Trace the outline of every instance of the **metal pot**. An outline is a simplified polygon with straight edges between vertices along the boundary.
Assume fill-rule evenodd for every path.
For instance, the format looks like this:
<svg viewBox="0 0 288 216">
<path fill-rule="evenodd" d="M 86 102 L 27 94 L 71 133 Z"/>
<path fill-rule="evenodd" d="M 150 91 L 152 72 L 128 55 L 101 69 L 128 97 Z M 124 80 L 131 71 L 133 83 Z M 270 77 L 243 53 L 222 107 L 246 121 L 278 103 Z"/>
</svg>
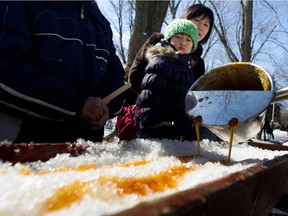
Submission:
<svg viewBox="0 0 288 216">
<path fill-rule="evenodd" d="M 245 141 L 253 137 L 260 131 L 263 125 L 261 121 L 265 118 L 259 114 L 263 113 L 271 103 L 288 98 L 288 87 L 276 91 L 274 81 L 269 73 L 263 68 L 254 64 L 246 62 L 237 62 L 228 64 L 214 69 L 200 77 L 191 87 L 186 96 L 186 113 L 192 118 L 201 117 L 202 121 L 202 125 L 206 127 L 223 140 L 230 141 L 230 133 L 229 122 L 233 119 L 239 121 L 235 130 L 233 143 L 237 143 Z"/>
</svg>

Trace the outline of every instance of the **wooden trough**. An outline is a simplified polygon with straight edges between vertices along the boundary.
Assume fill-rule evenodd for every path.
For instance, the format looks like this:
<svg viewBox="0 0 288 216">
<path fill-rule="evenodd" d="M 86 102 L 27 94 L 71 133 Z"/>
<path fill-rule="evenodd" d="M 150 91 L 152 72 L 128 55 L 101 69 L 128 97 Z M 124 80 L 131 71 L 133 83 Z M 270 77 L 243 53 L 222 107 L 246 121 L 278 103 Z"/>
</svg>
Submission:
<svg viewBox="0 0 288 216">
<path fill-rule="evenodd" d="M 187 190 L 149 202 L 143 202 L 132 208 L 116 214 L 118 216 L 139 215 L 143 216 L 160 215 L 198 215 L 213 216 L 217 215 L 228 216 L 263 216 L 268 215 L 275 206 L 280 198 L 288 191 L 288 153 L 265 162 L 261 165 L 256 165 L 246 169 L 229 175 L 221 179 L 208 183 L 203 184 Z M 72 143 L 64 144 L 19 144 L 15 145 L 2 143 L 0 146 L 0 159 L 4 161 L 9 161 L 13 163 L 21 162 L 21 163 L 39 160 L 45 161 L 59 153 L 69 153 L 74 157 L 86 151 L 84 147 Z M 258 143 L 249 143 L 250 145 L 261 148 L 271 150 L 284 150 L 288 151 L 288 146 L 273 145 Z"/>
</svg>

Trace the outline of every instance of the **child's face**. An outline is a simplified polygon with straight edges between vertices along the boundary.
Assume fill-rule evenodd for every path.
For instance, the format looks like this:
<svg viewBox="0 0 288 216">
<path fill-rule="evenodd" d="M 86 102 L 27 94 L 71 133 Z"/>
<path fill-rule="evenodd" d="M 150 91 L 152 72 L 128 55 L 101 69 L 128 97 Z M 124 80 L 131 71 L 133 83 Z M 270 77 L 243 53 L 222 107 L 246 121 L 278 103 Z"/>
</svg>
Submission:
<svg viewBox="0 0 288 216">
<path fill-rule="evenodd" d="M 177 33 L 179 34 L 175 34 L 172 38 L 171 36 L 170 43 L 182 54 L 189 54 L 192 50 L 193 46 L 193 42 L 190 36 L 187 35 L 182 33 Z"/>
</svg>

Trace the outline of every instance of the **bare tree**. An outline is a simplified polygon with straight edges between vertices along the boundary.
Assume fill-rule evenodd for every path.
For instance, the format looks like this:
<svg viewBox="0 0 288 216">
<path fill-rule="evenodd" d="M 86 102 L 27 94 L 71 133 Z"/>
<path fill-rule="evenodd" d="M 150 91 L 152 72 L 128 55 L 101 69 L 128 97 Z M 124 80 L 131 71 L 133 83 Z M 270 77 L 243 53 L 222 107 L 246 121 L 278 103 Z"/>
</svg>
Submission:
<svg viewBox="0 0 288 216">
<path fill-rule="evenodd" d="M 228 30 L 226 29 L 229 29 L 231 25 L 230 23 L 226 23 L 226 19 L 225 18 L 226 16 L 225 5 L 221 7 L 219 3 L 221 2 L 217 2 L 209 1 L 211 5 L 214 10 L 214 13 L 218 22 L 215 26 L 214 24 L 214 29 L 216 32 L 227 54 L 227 55 L 231 62 L 237 62 L 239 61 L 237 57 L 234 53 L 231 47 L 230 42 L 228 39 Z"/>
<path fill-rule="evenodd" d="M 285 127 L 288 126 L 288 111 L 287 110 L 283 112 L 282 111 L 281 118 L 281 122 L 284 127 Z M 284 129 L 286 128 L 282 128 Z"/>
<path fill-rule="evenodd" d="M 119 36 L 119 43 L 115 44 L 116 49 L 119 54 L 121 57 L 123 63 L 126 64 L 126 54 L 123 43 L 123 13 L 125 0 L 116 0 L 118 1 L 113 0 L 109 0 L 110 3 L 114 11 L 117 18 L 117 23 L 112 23 L 113 26 L 116 31 L 118 32 Z"/>
<path fill-rule="evenodd" d="M 247 62 L 247 61 L 251 61 L 251 55 L 252 51 L 251 42 L 252 35 L 253 17 L 253 0 L 249 1 L 246 1 L 246 5 L 242 0 L 240 2 L 242 9 L 242 30 L 241 35 L 240 50 L 242 61 Z"/>
<path fill-rule="evenodd" d="M 127 16 L 129 29 L 129 33 L 131 36 L 134 24 L 134 20 L 136 8 L 135 7 L 135 1 L 137 0 L 128 0 Z"/>
<path fill-rule="evenodd" d="M 287 77 L 288 66 L 287 61 L 288 63 L 288 57 L 287 55 L 283 55 L 283 56 L 279 61 L 277 65 L 277 67 L 275 67 L 275 71 L 274 73 L 278 75 L 276 78 L 276 82 L 279 83 L 280 83 L 280 87 L 283 87 L 288 85 L 287 82 L 288 84 L 288 75 Z M 282 80 L 279 80 L 280 79 Z"/>
<path fill-rule="evenodd" d="M 169 1 L 164 1 L 158 0 L 160 1 L 136 1 L 136 6 L 135 21 L 132 34 L 129 43 L 129 47 L 128 58 L 127 65 L 131 65 L 138 51 L 147 38 L 154 32 L 160 32 L 164 20 L 167 12 Z"/>
<path fill-rule="evenodd" d="M 182 0 L 176 0 L 178 1 L 172 0 L 170 0 L 169 7 L 171 15 L 172 15 L 172 19 L 175 19 L 176 17 L 177 11 Z"/>
<path fill-rule="evenodd" d="M 237 2 L 233 1 L 230 2 L 226 1 L 216 1 L 208 0 L 215 14 L 216 20 L 214 28 L 225 50 L 230 62 L 246 61 L 251 62 L 257 62 L 261 55 L 272 55 L 267 52 L 265 52 L 272 43 L 276 44 L 287 53 L 287 49 L 278 39 L 278 45 L 277 42 L 277 38 L 273 37 L 282 25 L 281 20 L 277 18 L 277 10 L 270 4 L 266 1 L 256 1 L 252 0 L 246 1 L 240 0 L 237 8 Z M 264 6 L 269 9 L 271 14 L 269 18 L 263 18 L 263 15 L 257 10 L 258 16 L 262 15 L 261 19 L 256 20 L 256 16 L 254 13 L 255 4 L 262 4 L 262 10 Z M 278 21 L 278 27 L 275 23 L 276 17 Z M 271 21 L 273 16 L 273 22 Z"/>
</svg>

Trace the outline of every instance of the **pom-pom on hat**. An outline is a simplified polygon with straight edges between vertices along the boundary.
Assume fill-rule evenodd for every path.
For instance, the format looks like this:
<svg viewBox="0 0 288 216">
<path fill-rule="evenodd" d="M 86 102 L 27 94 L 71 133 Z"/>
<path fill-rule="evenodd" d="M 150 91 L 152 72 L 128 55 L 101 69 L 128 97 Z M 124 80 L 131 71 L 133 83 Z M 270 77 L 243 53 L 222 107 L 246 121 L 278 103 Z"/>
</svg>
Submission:
<svg viewBox="0 0 288 216">
<path fill-rule="evenodd" d="M 198 30 L 196 26 L 190 21 L 185 19 L 175 19 L 167 26 L 165 31 L 164 34 L 164 39 L 168 40 L 176 34 L 178 33 L 182 33 L 186 34 L 190 36 L 193 42 L 193 48 L 192 52 L 197 48 L 198 42 Z"/>
</svg>

